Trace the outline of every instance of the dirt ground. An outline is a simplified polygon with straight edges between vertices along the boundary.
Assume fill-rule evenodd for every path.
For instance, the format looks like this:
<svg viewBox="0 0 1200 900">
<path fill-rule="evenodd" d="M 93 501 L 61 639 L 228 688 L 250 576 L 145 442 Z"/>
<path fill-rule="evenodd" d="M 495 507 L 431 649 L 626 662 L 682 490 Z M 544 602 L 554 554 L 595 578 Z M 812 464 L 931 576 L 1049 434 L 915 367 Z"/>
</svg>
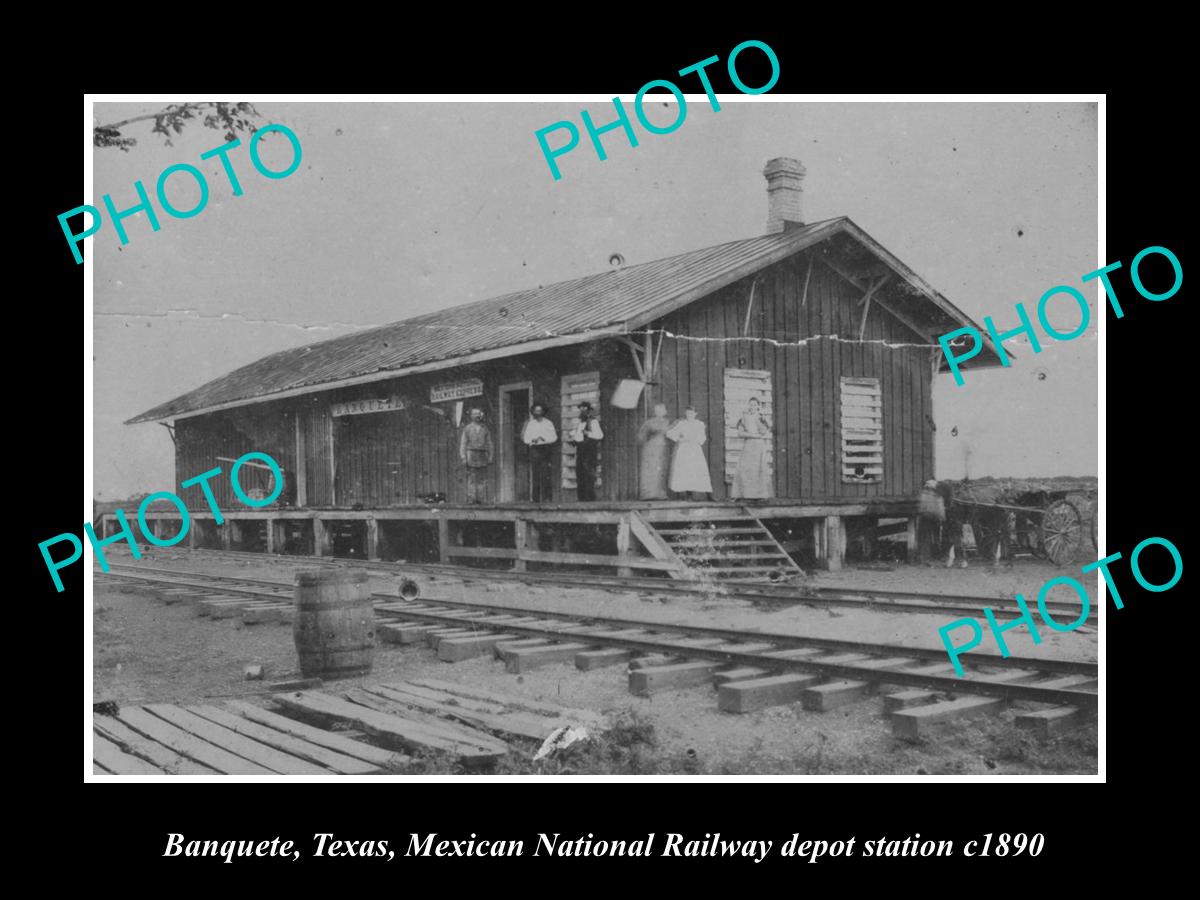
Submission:
<svg viewBox="0 0 1200 900">
<path fill-rule="evenodd" d="M 894 739 L 876 697 L 828 713 L 808 712 L 797 703 L 742 716 L 719 712 L 712 687 L 686 689 L 639 699 L 628 693 L 624 666 L 581 672 L 569 664 L 552 665 L 521 675 L 506 674 L 501 663 L 489 657 L 452 664 L 440 662 L 428 647 L 380 645 L 369 680 L 375 684 L 428 676 L 590 709 L 651 724 L 658 752 L 668 759 L 683 760 L 681 771 L 738 774 L 968 774 L 1093 773 L 1097 770 L 1095 722 L 1051 741 L 1040 744 L 1012 727 L 1012 710 L 990 718 L 959 723 L 935 739 L 914 745 Z M 97 585 L 94 596 L 94 697 L 95 701 L 195 703 L 204 699 L 261 694 L 262 683 L 243 680 L 246 665 L 261 664 L 269 681 L 299 676 L 290 626 L 198 617 L 187 604 L 165 605 L 146 587 Z M 422 580 L 422 600 L 450 599 L 574 612 L 594 612 L 651 622 L 676 622 L 940 647 L 937 631 L 950 617 L 803 606 L 767 611 L 717 595 L 702 598 L 527 586 L 506 582 L 469 582 L 440 577 Z M 1011 567 L 953 570 L 899 566 L 892 571 L 850 569 L 813 578 L 817 584 L 914 590 L 1006 597 L 1017 591 L 1035 599 L 1041 583 L 1064 572 L 1046 564 L 1021 561 Z M 145 565 L 290 582 L 301 564 L 266 560 L 219 560 L 161 551 L 143 559 Z M 1043 631 L 1044 643 L 1035 648 L 1024 630 L 1009 632 L 1013 654 L 1095 660 L 1097 635 L 1091 629 L 1065 633 Z M 396 576 L 373 571 L 373 590 L 395 592 Z"/>
</svg>

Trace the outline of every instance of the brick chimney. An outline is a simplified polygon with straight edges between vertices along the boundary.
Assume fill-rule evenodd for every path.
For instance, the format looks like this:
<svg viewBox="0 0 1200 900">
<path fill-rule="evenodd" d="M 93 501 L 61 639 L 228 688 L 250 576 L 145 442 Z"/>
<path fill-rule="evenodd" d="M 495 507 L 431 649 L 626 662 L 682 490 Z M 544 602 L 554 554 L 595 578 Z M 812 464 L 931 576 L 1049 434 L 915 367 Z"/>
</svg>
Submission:
<svg viewBox="0 0 1200 900">
<path fill-rule="evenodd" d="M 782 157 L 769 160 L 764 167 L 763 174 L 767 181 L 768 203 L 767 234 L 783 232 L 789 228 L 803 225 L 802 200 L 802 182 L 806 172 L 804 167 L 798 160 Z"/>
</svg>

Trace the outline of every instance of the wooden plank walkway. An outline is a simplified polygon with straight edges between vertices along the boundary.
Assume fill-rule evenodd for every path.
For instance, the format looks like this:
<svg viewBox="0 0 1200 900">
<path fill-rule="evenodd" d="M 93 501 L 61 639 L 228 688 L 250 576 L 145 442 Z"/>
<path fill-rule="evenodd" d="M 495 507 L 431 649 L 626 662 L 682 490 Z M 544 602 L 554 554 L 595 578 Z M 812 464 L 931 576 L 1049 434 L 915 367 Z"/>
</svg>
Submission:
<svg viewBox="0 0 1200 900">
<path fill-rule="evenodd" d="M 94 714 L 94 774 L 134 775 L 360 775 L 393 772 L 413 759 L 402 751 L 449 753 L 468 766 L 489 766 L 513 750 L 508 741 L 519 741 L 527 750 L 538 746 L 558 729 L 579 726 L 595 733 L 607 726 L 604 717 L 596 713 L 433 679 L 345 688 L 336 693 L 311 690 L 284 690 L 266 697 L 277 712 L 242 699 L 191 705 L 156 704 L 119 708 L 112 715 Z M 353 728 L 354 738 L 337 729 Z"/>
<path fill-rule="evenodd" d="M 382 773 L 409 760 L 406 756 L 283 717 L 243 701 L 229 701 L 220 706 L 209 704 L 186 706 L 159 704 L 120 708 L 115 715 L 93 715 L 93 761 L 95 774 L 132 775 L 321 775 Z"/>
<path fill-rule="evenodd" d="M 481 764 L 495 761 L 509 752 L 504 742 L 471 728 L 447 723 L 441 724 L 361 705 L 362 697 L 357 693 L 353 694 L 355 702 L 330 694 L 317 691 L 301 691 L 273 696 L 275 703 L 292 714 L 318 722 L 350 726 L 390 746 L 419 751 L 438 751 L 452 754 L 468 764 Z"/>
</svg>

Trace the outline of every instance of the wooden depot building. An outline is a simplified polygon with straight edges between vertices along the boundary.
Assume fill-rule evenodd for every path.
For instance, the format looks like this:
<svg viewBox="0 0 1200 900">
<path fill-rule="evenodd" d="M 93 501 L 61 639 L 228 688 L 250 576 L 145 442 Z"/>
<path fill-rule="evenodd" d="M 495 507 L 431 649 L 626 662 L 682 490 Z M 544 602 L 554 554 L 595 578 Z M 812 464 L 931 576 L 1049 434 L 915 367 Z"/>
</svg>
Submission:
<svg viewBox="0 0 1200 900">
<path fill-rule="evenodd" d="M 935 476 L 932 383 L 943 363 L 936 336 L 975 323 L 845 216 L 804 224 L 801 211 L 803 167 L 793 159 L 767 163 L 768 223 L 763 235 L 439 311 L 268 356 L 132 418 L 128 424 L 160 422 L 171 428 L 176 450 L 176 491 L 194 511 L 191 545 L 292 553 L 530 568 L 567 567 L 680 577 L 699 565 L 717 576 L 753 578 L 795 572 L 796 562 L 838 567 L 845 555 L 890 532 L 915 545 L 917 500 L 924 481 Z M 711 501 L 638 500 L 639 427 L 659 402 L 674 420 L 690 405 L 707 427 L 706 457 L 713 489 Z M 532 504 L 529 455 L 520 435 L 533 401 L 544 403 L 560 437 L 573 427 L 579 400 L 591 401 L 603 428 L 594 502 L 577 500 L 574 444 L 559 440 L 551 501 Z M 254 450 L 268 453 L 284 471 L 284 488 L 274 505 L 254 511 L 235 501 L 227 478 L 212 481 L 227 524 L 216 528 L 203 495 L 178 483 Z M 753 395 L 770 429 L 765 452 L 769 498 L 748 503 L 729 495 L 741 448 L 736 425 Z M 493 437 L 495 462 L 485 470 L 489 502 L 468 505 L 459 439 L 472 406 L 480 408 Z M 270 470 L 244 468 L 242 486 L 272 492 Z M 164 535 L 177 533 L 175 510 L 160 515 Z M 1000 364 L 988 346 L 968 366 Z"/>
</svg>

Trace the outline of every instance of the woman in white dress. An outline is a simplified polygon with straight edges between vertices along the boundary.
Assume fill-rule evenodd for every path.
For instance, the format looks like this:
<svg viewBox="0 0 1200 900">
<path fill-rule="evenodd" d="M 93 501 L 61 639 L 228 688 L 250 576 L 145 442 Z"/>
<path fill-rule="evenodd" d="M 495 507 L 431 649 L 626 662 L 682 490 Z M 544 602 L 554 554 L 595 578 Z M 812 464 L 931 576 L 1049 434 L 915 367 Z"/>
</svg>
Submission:
<svg viewBox="0 0 1200 900">
<path fill-rule="evenodd" d="M 673 492 L 699 494 L 691 499 L 711 500 L 712 485 L 707 462 L 701 448 L 706 442 L 706 428 L 703 422 L 697 419 L 695 409 L 690 407 L 685 410 L 685 419 L 676 422 L 667 432 L 666 437 L 675 443 L 669 487 Z"/>
</svg>

